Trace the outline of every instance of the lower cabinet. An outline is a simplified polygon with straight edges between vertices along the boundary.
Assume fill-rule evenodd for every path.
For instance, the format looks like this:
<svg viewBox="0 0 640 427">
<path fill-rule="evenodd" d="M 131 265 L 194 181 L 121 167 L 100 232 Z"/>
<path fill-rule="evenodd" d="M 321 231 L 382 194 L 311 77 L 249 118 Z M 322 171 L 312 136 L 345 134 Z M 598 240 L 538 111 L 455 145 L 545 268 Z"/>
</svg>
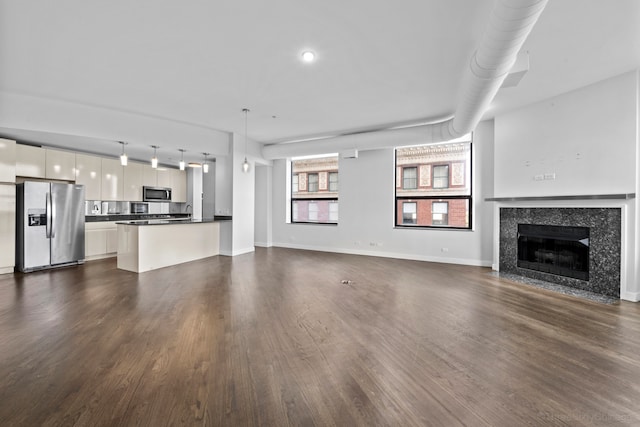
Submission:
<svg viewBox="0 0 640 427">
<path fill-rule="evenodd" d="M 116 222 L 112 221 L 107 221 L 103 222 L 97 222 L 85 223 L 85 259 L 90 260 L 116 256 L 118 243 L 117 228 Z"/>
<path fill-rule="evenodd" d="M 15 184 L 0 184 L 0 274 L 9 273 L 13 273 L 15 262 L 15 242 L 16 192 Z"/>
</svg>

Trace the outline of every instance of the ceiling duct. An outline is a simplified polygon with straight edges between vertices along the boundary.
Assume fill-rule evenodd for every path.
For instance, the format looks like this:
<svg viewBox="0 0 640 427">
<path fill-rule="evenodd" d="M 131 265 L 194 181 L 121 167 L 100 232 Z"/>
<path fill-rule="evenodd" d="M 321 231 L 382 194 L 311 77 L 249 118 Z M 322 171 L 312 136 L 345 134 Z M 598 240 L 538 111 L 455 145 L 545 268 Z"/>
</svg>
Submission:
<svg viewBox="0 0 640 427">
<path fill-rule="evenodd" d="M 265 159 L 274 159 L 314 154 L 318 154 L 319 146 L 325 152 L 337 152 L 350 149 L 363 151 L 373 149 L 446 141 L 460 137 L 472 131 L 479 122 L 518 58 L 518 53 L 546 5 L 548 0 L 497 0 L 484 34 L 472 58 L 463 82 L 459 100 L 453 117 L 448 120 L 431 124 L 338 136 L 299 142 L 268 145 L 261 150 Z"/>
</svg>

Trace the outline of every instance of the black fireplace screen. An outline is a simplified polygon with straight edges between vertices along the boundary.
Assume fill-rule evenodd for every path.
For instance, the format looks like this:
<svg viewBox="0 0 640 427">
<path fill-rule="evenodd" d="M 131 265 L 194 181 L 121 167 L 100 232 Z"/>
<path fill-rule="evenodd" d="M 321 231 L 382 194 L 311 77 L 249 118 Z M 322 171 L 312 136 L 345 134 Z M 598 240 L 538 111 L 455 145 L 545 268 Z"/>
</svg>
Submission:
<svg viewBox="0 0 640 427">
<path fill-rule="evenodd" d="M 560 226 L 525 224 L 518 224 L 518 232 L 517 267 L 524 268 L 589 281 L 589 227 Z"/>
</svg>

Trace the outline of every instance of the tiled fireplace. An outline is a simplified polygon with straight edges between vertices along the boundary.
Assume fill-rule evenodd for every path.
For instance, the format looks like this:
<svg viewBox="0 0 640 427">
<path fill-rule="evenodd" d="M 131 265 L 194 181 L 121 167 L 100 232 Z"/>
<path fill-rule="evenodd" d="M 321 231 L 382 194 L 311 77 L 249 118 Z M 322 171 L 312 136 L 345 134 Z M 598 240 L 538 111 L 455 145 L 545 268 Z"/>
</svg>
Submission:
<svg viewBox="0 0 640 427">
<path fill-rule="evenodd" d="M 614 297 L 620 297 L 621 270 L 621 208 L 520 208 L 500 207 L 499 272 L 509 273 Z"/>
</svg>

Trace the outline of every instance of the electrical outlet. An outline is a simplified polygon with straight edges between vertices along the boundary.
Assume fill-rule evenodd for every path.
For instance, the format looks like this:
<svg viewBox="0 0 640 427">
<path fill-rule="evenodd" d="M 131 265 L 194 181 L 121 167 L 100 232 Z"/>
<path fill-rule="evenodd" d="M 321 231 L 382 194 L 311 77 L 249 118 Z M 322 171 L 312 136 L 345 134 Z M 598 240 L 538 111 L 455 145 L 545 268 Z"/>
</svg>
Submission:
<svg viewBox="0 0 640 427">
<path fill-rule="evenodd" d="M 443 247 L 442 249 L 441 247 L 441 252 L 445 253 L 449 251 L 449 249 L 445 247 Z"/>
<path fill-rule="evenodd" d="M 556 176 L 556 174 L 554 173 L 546 173 L 548 174 L 544 174 L 544 179 L 547 180 L 555 180 Z"/>
</svg>

